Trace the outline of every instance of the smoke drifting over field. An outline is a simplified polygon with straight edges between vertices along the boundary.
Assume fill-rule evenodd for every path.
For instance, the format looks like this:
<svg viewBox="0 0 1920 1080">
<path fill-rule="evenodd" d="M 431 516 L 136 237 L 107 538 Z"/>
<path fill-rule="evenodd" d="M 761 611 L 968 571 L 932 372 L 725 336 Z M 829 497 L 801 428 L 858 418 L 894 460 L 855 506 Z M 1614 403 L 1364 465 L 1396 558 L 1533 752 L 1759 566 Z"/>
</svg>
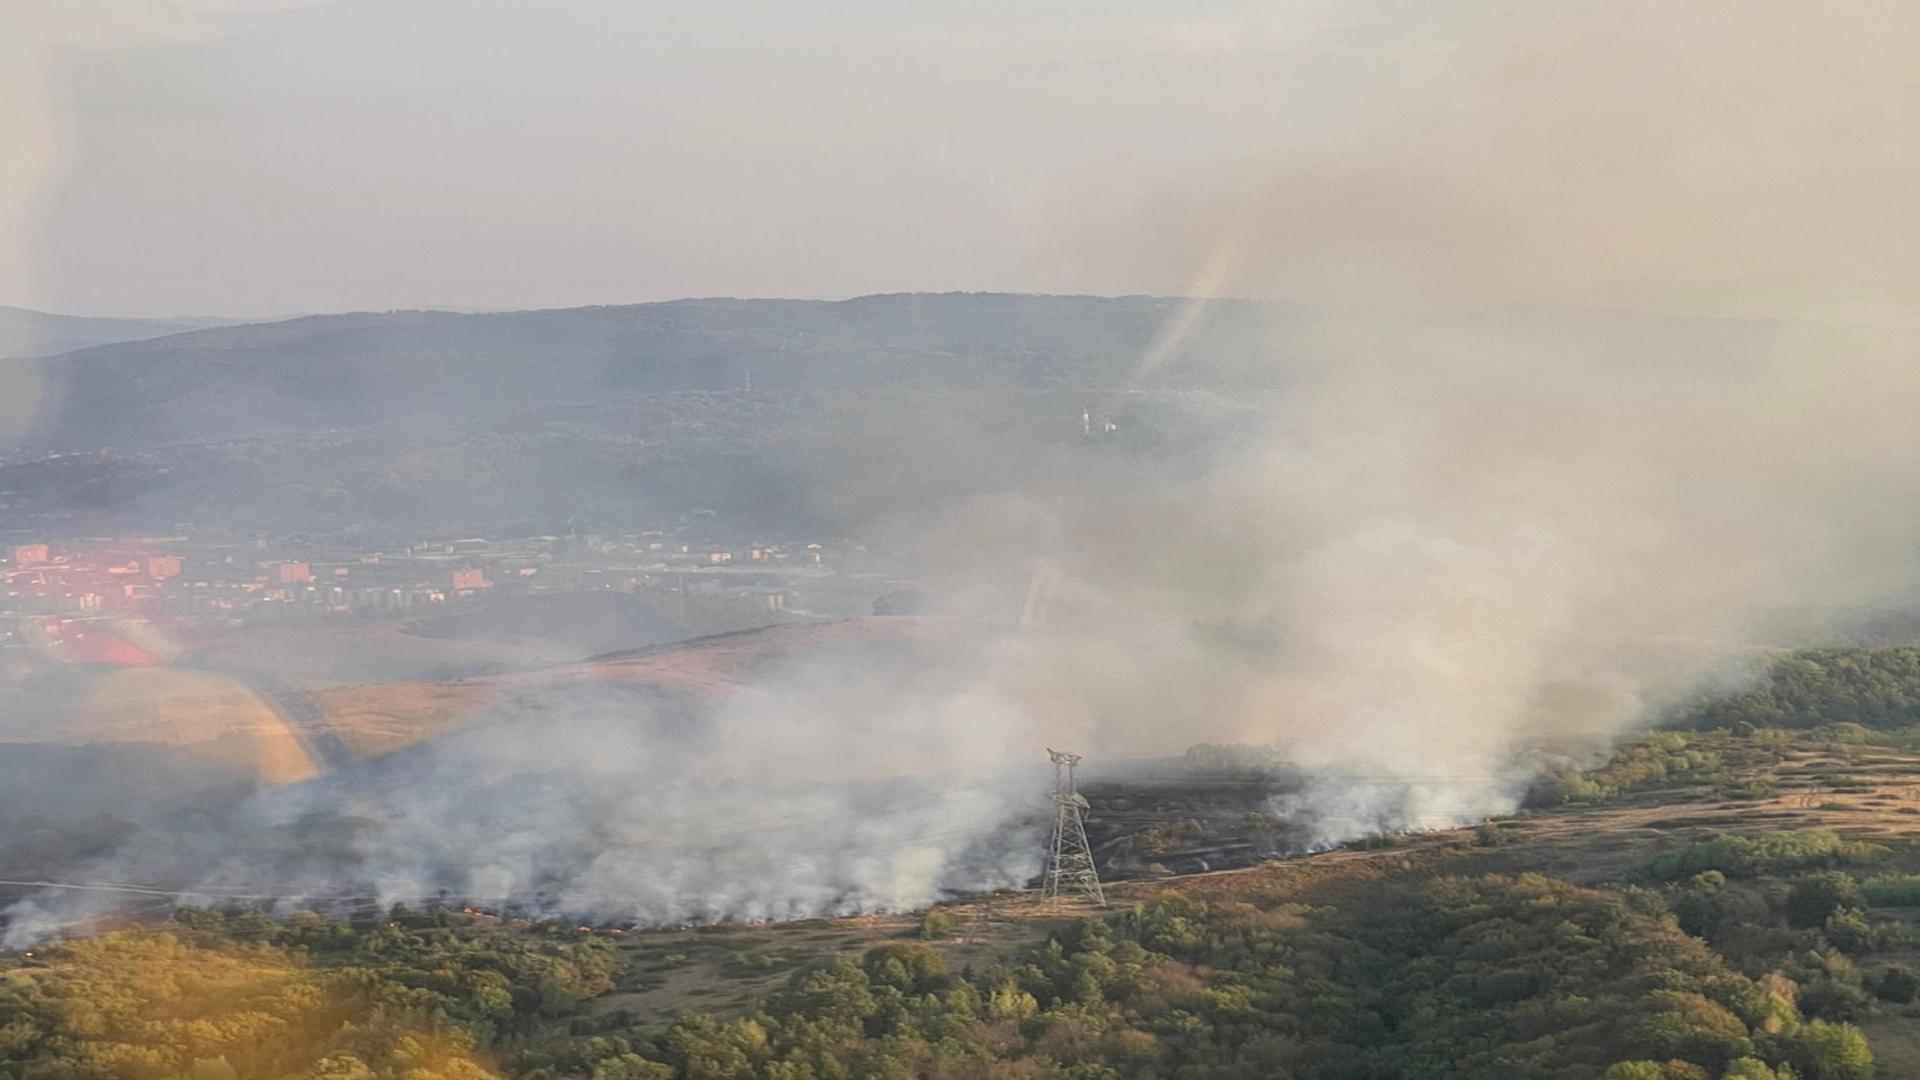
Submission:
<svg viewBox="0 0 1920 1080">
<path fill-rule="evenodd" d="M 1117 442 L 1002 439 L 978 447 L 979 470 L 930 504 L 899 505 L 892 476 L 839 468 L 817 479 L 822 497 L 857 505 L 873 489 L 874 534 L 916 548 L 936 601 L 972 618 L 907 650 L 864 645 L 789 658 L 764 670 L 749 691 L 693 710 L 586 688 L 533 689 L 499 703 L 465 730 L 339 776 L 257 795 L 229 825 L 191 837 L 150 830 L 89 877 L 201 883 L 210 894 L 292 888 L 318 896 L 365 888 L 388 898 L 514 898 L 556 911 L 663 922 L 722 917 L 772 918 L 920 906 L 947 892 L 1016 885 L 1039 869 L 1032 815 L 1046 779 L 1032 768 L 1044 745 L 1068 745 L 1100 760 L 1171 754 L 1203 741 L 1269 744 L 1310 772 L 1308 786 L 1276 803 L 1312 842 L 1463 822 L 1510 809 L 1543 756 L 1585 754 L 1749 651 L 1755 630 L 1782 609 L 1873 602 L 1912 594 L 1920 454 L 1904 423 L 1920 406 L 1920 381 L 1904 334 L 1786 323 L 1724 324 L 1558 312 L 1315 323 L 1285 393 L 1233 403 L 1235 436 L 1181 449 L 1131 450 Z M 1129 417 L 1151 416 L 1151 397 L 1102 403 Z M 20 910 L 15 935 L 46 924 Z"/>
<path fill-rule="evenodd" d="M 95 870 L 120 879 L 198 881 L 214 895 L 268 882 L 312 891 L 523 899 L 566 911 L 651 921 L 782 917 L 923 905 L 947 891 L 1018 884 L 1038 869 L 1038 847 L 1024 822 L 1046 780 L 1029 769 L 1049 744 L 1104 760 L 1170 754 L 1206 741 L 1272 744 L 1315 778 L 1279 806 L 1327 842 L 1387 829 L 1462 823 L 1511 808 L 1543 756 L 1588 753 L 1750 653 L 1757 629 L 1781 611 L 1912 598 L 1920 534 L 1920 350 L 1909 322 L 1768 304 L 1769 319 L 1728 320 L 1562 308 L 1406 314 L 1436 295 L 1514 295 L 1591 286 L 1590 255 L 1609 278 L 1720 275 L 1749 253 L 1765 271 L 1906 273 L 1879 238 L 1910 233 L 1911 138 L 1893 139 L 1884 168 L 1797 218 L 1835 110 L 1904 132 L 1916 117 L 1910 65 L 1891 67 L 1865 16 L 1765 5 L 1740 10 L 1756 41 L 1789 31 L 1808 61 L 1770 82 L 1772 53 L 1715 68 L 1660 66 L 1659 99 L 1632 103 L 1623 129 L 1581 118 L 1609 112 L 1612 87 L 1661 24 L 1580 15 L 1564 37 L 1531 15 L 1521 36 L 1553 58 L 1550 96 L 1510 93 L 1542 76 L 1460 61 L 1368 130 L 1407 137 L 1389 184 L 1336 185 L 1297 159 L 1249 166 L 1251 195 L 1205 191 L 1154 215 L 1156 249 L 1206 264 L 1195 292 L 1276 292 L 1331 267 L 1343 310 L 1273 309 L 1269 343 L 1248 342 L 1258 390 L 1168 385 L 1187 334 L 1206 327 L 1206 304 L 1184 309 L 1120 385 L 1068 388 L 1118 431 L 1075 439 L 1072 412 L 1048 432 L 984 426 L 927 443 L 881 416 L 861 458 L 823 453 L 799 486 L 878 544 L 912 550 L 937 606 L 971 620 L 944 653 L 850 652 L 796 659 L 746 693 L 697 712 L 572 691 L 508 702 L 457 734 L 345 776 L 258 794 L 228 823 L 197 836 L 144 834 Z M 1769 86 L 1801 97 L 1788 122 L 1733 141 L 1766 154 L 1691 153 L 1759 108 Z M 1516 167 L 1540 153 L 1580 163 L 1578 185 L 1543 184 L 1518 166 L 1487 191 L 1487 149 Z M 13 914 L 16 939 L 66 914 L 38 900 Z M 1833 66 L 1863 55 L 1865 84 L 1828 93 Z M 1476 138 L 1440 139 L 1422 123 L 1439 115 Z M 1692 57 L 1711 38 L 1694 27 L 1671 55 Z M 1649 159 L 1627 144 L 1634 133 L 1659 135 Z M 1660 201 L 1676 176 L 1686 198 Z"/>
<path fill-rule="evenodd" d="M 912 909 L 959 889 L 1019 886 L 1036 870 L 1033 838 L 1020 842 L 1005 834 L 1034 774 L 1010 778 L 854 776 L 837 772 L 814 752 L 779 760 L 815 770 L 765 775 L 769 760 L 725 746 L 751 734 L 710 732 L 697 751 L 608 702 L 604 709 L 546 716 L 537 747 L 530 747 L 525 716 L 461 732 L 419 759 L 356 781 L 339 778 L 256 796 L 234 829 L 116 860 L 117 871 L 177 881 L 183 855 L 208 869 L 199 886 L 212 895 L 258 890 L 264 880 L 286 896 L 376 895 L 387 901 L 443 897 L 528 910 L 666 924 L 727 918 L 757 920 Z M 737 774 L 704 775 L 709 752 L 744 766 Z M 303 838 L 299 851 L 286 844 L 289 833 Z"/>
</svg>

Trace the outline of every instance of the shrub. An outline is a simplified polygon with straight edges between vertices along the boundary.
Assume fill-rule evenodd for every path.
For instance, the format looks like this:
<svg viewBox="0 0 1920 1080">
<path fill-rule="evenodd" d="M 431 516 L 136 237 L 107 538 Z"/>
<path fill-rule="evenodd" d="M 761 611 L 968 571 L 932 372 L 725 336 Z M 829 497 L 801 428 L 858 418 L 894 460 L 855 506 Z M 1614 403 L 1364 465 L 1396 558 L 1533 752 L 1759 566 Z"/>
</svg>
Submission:
<svg viewBox="0 0 1920 1080">
<path fill-rule="evenodd" d="M 1863 912 L 1858 907 L 1841 907 L 1828 916 L 1823 925 L 1823 934 L 1832 945 L 1850 954 L 1858 954 L 1870 950 L 1874 944 L 1875 935 Z"/>
<path fill-rule="evenodd" d="M 1785 873 L 1843 862 L 1864 862 L 1884 854 L 1885 849 L 1872 844 L 1845 841 L 1829 829 L 1809 829 L 1748 836 L 1723 833 L 1680 850 L 1662 854 L 1644 866 L 1645 873 L 1667 881 L 1709 870 L 1717 870 L 1732 878 Z"/>
<path fill-rule="evenodd" d="M 1866 1040 L 1858 1029 L 1846 1024 L 1833 1024 L 1814 1019 L 1789 1038 L 1792 1062 L 1808 1080 L 1872 1080 L 1874 1074 L 1873 1057 Z"/>
<path fill-rule="evenodd" d="M 598 1061 L 593 1068 L 590 1080 L 671 1080 L 675 1074 L 670 1066 L 648 1060 L 636 1054 L 628 1053 Z"/>
<path fill-rule="evenodd" d="M 1620 1062 L 1610 1066 L 1603 1076 L 1603 1080 L 1711 1080 L 1710 1074 L 1699 1065 L 1684 1061 L 1676 1060 L 1661 1062 L 1643 1060 Z"/>
<path fill-rule="evenodd" d="M 1696 937 L 1710 937 L 1720 928 L 1723 917 L 1718 901 L 1712 894 L 1688 889 L 1673 899 L 1670 908 L 1681 930 Z"/>
<path fill-rule="evenodd" d="M 1862 901 L 1861 889 L 1852 877 L 1837 871 L 1827 871 L 1802 877 L 1793 884 L 1786 901 L 1786 913 L 1790 926 L 1802 929 L 1821 926 L 1839 909 L 1859 906 Z"/>
<path fill-rule="evenodd" d="M 1809 981 L 1802 987 L 1799 997 L 1800 1008 L 1807 1016 L 1836 1021 L 1849 1020 L 1868 1010 L 1870 1005 L 1869 995 L 1852 980 L 1851 972 L 1843 976 L 1823 974 Z"/>
<path fill-rule="evenodd" d="M 1920 875 L 1910 874 L 1886 874 L 1867 878 L 1861 885 L 1861 892 L 1867 902 L 1874 906 L 1898 907 L 1909 906 L 1920 906 Z"/>
<path fill-rule="evenodd" d="M 1722 1076 L 1722 1080 L 1795 1080 L 1791 1071 L 1776 1071 L 1764 1062 L 1755 1058 L 1746 1057 L 1737 1059 L 1729 1064 Z"/>
<path fill-rule="evenodd" d="M 1884 971 L 1874 985 L 1874 993 L 1879 999 L 1897 1004 L 1907 1004 L 1913 1002 L 1920 993 L 1920 980 L 1904 968 L 1897 966 L 1891 966 Z"/>
<path fill-rule="evenodd" d="M 904 992 L 923 993 L 943 987 L 949 981 L 939 954 L 928 947 L 904 943 L 876 946 L 863 954 L 860 965 L 872 985 L 889 986 Z"/>
<path fill-rule="evenodd" d="M 1725 774 L 1720 754 L 1691 748 L 1689 736 L 1677 731 L 1651 733 L 1638 741 L 1620 747 L 1603 766 L 1584 773 L 1565 768 L 1534 782 L 1523 801 L 1526 806 L 1546 807 L 1575 803 L 1606 802 L 1625 793 L 1680 779 L 1714 778 Z"/>
<path fill-rule="evenodd" d="M 1768 798 L 1775 793 L 1777 780 L 1773 777 L 1766 776 L 1740 782 L 1726 782 L 1717 787 L 1717 793 L 1721 798 L 1755 800 Z"/>
</svg>

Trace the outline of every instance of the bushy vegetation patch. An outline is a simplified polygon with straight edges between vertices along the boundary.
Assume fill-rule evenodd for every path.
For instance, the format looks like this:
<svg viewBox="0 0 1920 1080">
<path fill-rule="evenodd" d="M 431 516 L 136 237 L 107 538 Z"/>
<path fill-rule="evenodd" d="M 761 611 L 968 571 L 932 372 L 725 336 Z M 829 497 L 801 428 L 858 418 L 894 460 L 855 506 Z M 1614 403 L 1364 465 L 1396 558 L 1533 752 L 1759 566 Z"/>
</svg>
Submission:
<svg viewBox="0 0 1920 1080">
<path fill-rule="evenodd" d="M 1882 731 L 1920 727 L 1920 647 L 1834 647 L 1801 649 L 1766 662 L 1749 688 L 1694 703 L 1674 715 L 1674 726 L 1698 729 L 1731 728 L 1741 723 L 1760 728 L 1815 729 L 1844 724 Z"/>
<path fill-rule="evenodd" d="M 446 914 L 420 916 L 398 909 L 391 920 L 358 926 L 305 914 L 279 924 L 257 913 L 234 918 L 188 909 L 175 930 L 117 933 L 58 946 L 0 978 L 0 1073 L 23 1080 L 260 1080 L 298 1077 L 308 1080 L 480 1080 L 497 1076 L 483 1047 L 511 1042 L 611 988 L 612 949 L 599 941 L 552 941 L 529 935 L 463 933 Z"/>
<path fill-rule="evenodd" d="M 1809 829 L 1747 835 L 1720 833 L 1707 840 L 1656 857 L 1645 865 L 1646 874 L 1660 880 L 1674 880 L 1708 871 L 1718 871 L 1730 877 L 1791 874 L 1806 869 L 1869 863 L 1886 854 L 1886 849 L 1876 844 L 1845 840 L 1829 829 Z"/>
<path fill-rule="evenodd" d="M 1646 789 L 1677 780 L 1724 781 L 1728 775 L 1719 752 L 1694 747 L 1692 737 L 1680 732 L 1654 732 L 1617 749 L 1607 762 L 1595 770 L 1560 769 L 1540 779 L 1530 788 L 1524 803 L 1535 808 L 1606 802 L 1633 791 Z"/>
<path fill-rule="evenodd" d="M 1920 874 L 1882 874 L 1866 878 L 1861 884 L 1862 894 L 1868 903 L 1877 907 L 1905 907 L 1920 906 Z"/>
<path fill-rule="evenodd" d="M 1651 1061 L 1666 1075 L 1858 1077 L 1865 1045 L 1850 1026 L 1807 1018 L 1790 987 L 1744 977 L 1644 898 L 1527 875 L 1449 877 L 1384 884 L 1350 906 L 1258 906 L 1163 897 L 1108 918 L 1080 920 L 1014 962 L 954 972 L 933 947 L 904 941 L 808 964 L 746 1016 L 686 1013 L 664 1030 L 635 1028 L 624 1014 L 599 1016 L 580 1006 L 612 985 L 616 953 L 603 939 L 480 930 L 432 915 L 362 926 L 305 916 L 287 923 L 194 914 L 179 929 L 114 935 L 58 947 L 0 982 L 0 1039 L 24 1078 L 479 1080 L 499 1075 L 602 1080 L 877 1080 L 907 1077 L 1237 1080 L 1375 1080 L 1382 1077 L 1547 1080 L 1627 1075 Z"/>
</svg>

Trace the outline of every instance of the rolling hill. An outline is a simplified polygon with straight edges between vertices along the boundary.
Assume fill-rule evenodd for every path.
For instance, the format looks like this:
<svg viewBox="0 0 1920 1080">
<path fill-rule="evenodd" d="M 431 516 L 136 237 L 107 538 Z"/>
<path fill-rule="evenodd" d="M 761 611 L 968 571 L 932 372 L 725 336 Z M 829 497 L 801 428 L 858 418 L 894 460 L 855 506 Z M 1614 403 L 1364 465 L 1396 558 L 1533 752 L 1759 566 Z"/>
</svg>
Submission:
<svg viewBox="0 0 1920 1080">
<path fill-rule="evenodd" d="M 51 393 L 30 435 L 37 444 L 66 449 L 213 441 L 285 430 L 360 429 L 436 415 L 482 416 L 664 393 L 713 393 L 745 387 L 775 393 L 912 387 L 928 389 L 1102 385 L 1118 381 L 1178 308 L 1179 301 L 1156 298 L 1050 297 L 966 294 L 877 296 L 838 302 L 722 299 L 507 313 L 400 312 L 317 316 L 266 324 L 213 328 L 163 340 L 100 346 L 67 354 L 50 372 Z M 1179 382 L 1203 385 L 1229 380 L 1251 347 L 1272 335 L 1272 309 L 1244 301 L 1213 304 L 1169 375 Z"/>
<path fill-rule="evenodd" d="M 608 520 L 706 508 L 800 529 L 842 529 L 863 512 L 821 482 L 887 460 L 916 485 L 954 467 L 956 450 L 1070 440 L 1098 396 L 1123 387 L 1128 438 L 1219 432 L 1240 398 L 1284 383 L 1285 310 L 1243 301 L 1212 302 L 1148 378 L 1133 374 L 1182 303 L 1157 297 L 875 296 L 841 302 L 717 300 L 490 314 L 400 312 L 309 317 L 79 350 L 39 364 L 0 430 L 0 513 L 16 526 L 66 531 L 166 527 L 175 522 L 283 530 L 462 522 L 481 528 L 528 520 Z"/>
<path fill-rule="evenodd" d="M 236 324 L 238 320 L 206 317 L 130 318 L 71 316 L 0 305 L 0 358 L 49 356 L 90 347 L 157 337 L 212 327 Z"/>
<path fill-rule="evenodd" d="M 801 531 L 852 532 L 903 497 L 967 494 L 988 478 L 1075 473 L 1088 448 L 1080 437 L 1083 408 L 1118 422 L 1102 449 L 1159 460 L 1196 460 L 1272 423 L 1277 401 L 1327 367 L 1410 350 L 1443 358 L 1463 349 L 1667 368 L 1723 369 L 1762 357 L 1784 332 L 1782 323 L 1584 309 L 1518 308 L 1446 313 L 1338 312 L 1240 300 L 948 294 L 871 296 L 837 302 L 717 299 L 510 313 L 395 312 L 316 316 L 96 346 L 0 371 L 8 407 L 0 410 L 0 515 L 17 529 L 51 532 L 169 528 L 175 523 L 278 531 L 454 525 L 479 529 L 582 518 L 611 526 L 702 509 Z M 1825 340 L 1826 328 L 1793 326 L 1797 340 Z"/>
</svg>

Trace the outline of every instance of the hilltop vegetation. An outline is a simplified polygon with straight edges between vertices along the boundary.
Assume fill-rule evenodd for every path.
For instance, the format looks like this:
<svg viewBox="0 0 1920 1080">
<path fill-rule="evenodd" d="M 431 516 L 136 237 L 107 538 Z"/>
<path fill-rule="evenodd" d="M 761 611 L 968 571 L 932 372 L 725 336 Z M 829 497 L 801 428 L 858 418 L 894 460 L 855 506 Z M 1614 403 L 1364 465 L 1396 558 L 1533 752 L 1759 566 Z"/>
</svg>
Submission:
<svg viewBox="0 0 1920 1080">
<path fill-rule="evenodd" d="M 1811 1078 L 1866 1078 L 1871 1056 L 1857 1030 L 1803 1017 L 1786 992 L 1745 978 L 1651 907 L 1622 896 L 1531 876 L 1446 877 L 1398 885 L 1358 906 L 1208 904 L 1168 895 L 1109 919 L 1082 919 L 1014 963 L 956 974 L 928 947 L 899 943 L 810 965 L 745 1018 L 688 1014 L 657 1034 L 573 1024 L 581 1039 L 541 1037 L 542 1026 L 611 986 L 613 957 L 604 937 L 562 942 L 478 932 L 462 917 L 398 912 L 383 926 L 357 926 L 305 917 L 283 924 L 186 912 L 178 931 L 118 934 L 64 946 L 8 978 L 0 995 L 0 1047 L 26 1080 L 150 1077 L 479 1078 L 507 1072 L 528 1077 L 650 1078 L 1009 1076 L 1251 1078 L 1596 1076 L 1629 1052 L 1662 1062 L 1658 1076 L 1768 1076 L 1789 1063 Z"/>
<path fill-rule="evenodd" d="M 1617 896 L 1535 877 L 1446 877 L 1394 887 L 1372 904 L 1347 907 L 1217 905 L 1164 896 L 1110 920 L 1084 919 L 1013 965 L 955 976 L 926 948 L 894 944 L 806 971 L 749 1017 L 725 1023 L 696 1015 L 600 1064 L 594 1075 L 713 1077 L 878 1076 L 1482 1077 L 1595 1075 L 1617 1063 L 1623 1049 L 1712 1072 L 1661 1066 L 1669 1076 L 1716 1075 L 1737 1064 L 1745 1076 L 1774 1076 L 1774 1065 L 1797 1063 L 1815 1077 L 1865 1077 L 1870 1057 L 1858 1032 L 1802 1018 L 1787 1000 L 1730 970 L 1702 944 Z M 589 1062 L 558 1054 L 547 1068 L 584 1070 Z"/>
<path fill-rule="evenodd" d="M 530 1031 L 538 1016 L 555 1014 L 607 989 L 614 961 L 603 940 L 550 942 L 537 939 L 463 934 L 398 911 L 388 923 L 352 925 L 302 915 L 280 925 L 257 914 L 234 919 L 188 910 L 175 931 L 120 933 L 63 945 L 35 967 L 15 970 L 0 985 L 0 1061 L 24 1080 L 187 1077 L 197 1080 L 297 1076 L 323 1080 L 402 1076 L 410 1080 L 473 1080 L 494 1075 L 476 1048 Z"/>
<path fill-rule="evenodd" d="M 1888 731 L 1920 726 L 1920 647 L 1890 645 L 1875 647 L 1833 647 L 1801 649 L 1766 662 L 1752 688 L 1712 698 L 1683 712 L 1674 722 L 1679 726 L 1705 729 L 1735 726 L 1807 729 L 1846 724 Z"/>
</svg>

